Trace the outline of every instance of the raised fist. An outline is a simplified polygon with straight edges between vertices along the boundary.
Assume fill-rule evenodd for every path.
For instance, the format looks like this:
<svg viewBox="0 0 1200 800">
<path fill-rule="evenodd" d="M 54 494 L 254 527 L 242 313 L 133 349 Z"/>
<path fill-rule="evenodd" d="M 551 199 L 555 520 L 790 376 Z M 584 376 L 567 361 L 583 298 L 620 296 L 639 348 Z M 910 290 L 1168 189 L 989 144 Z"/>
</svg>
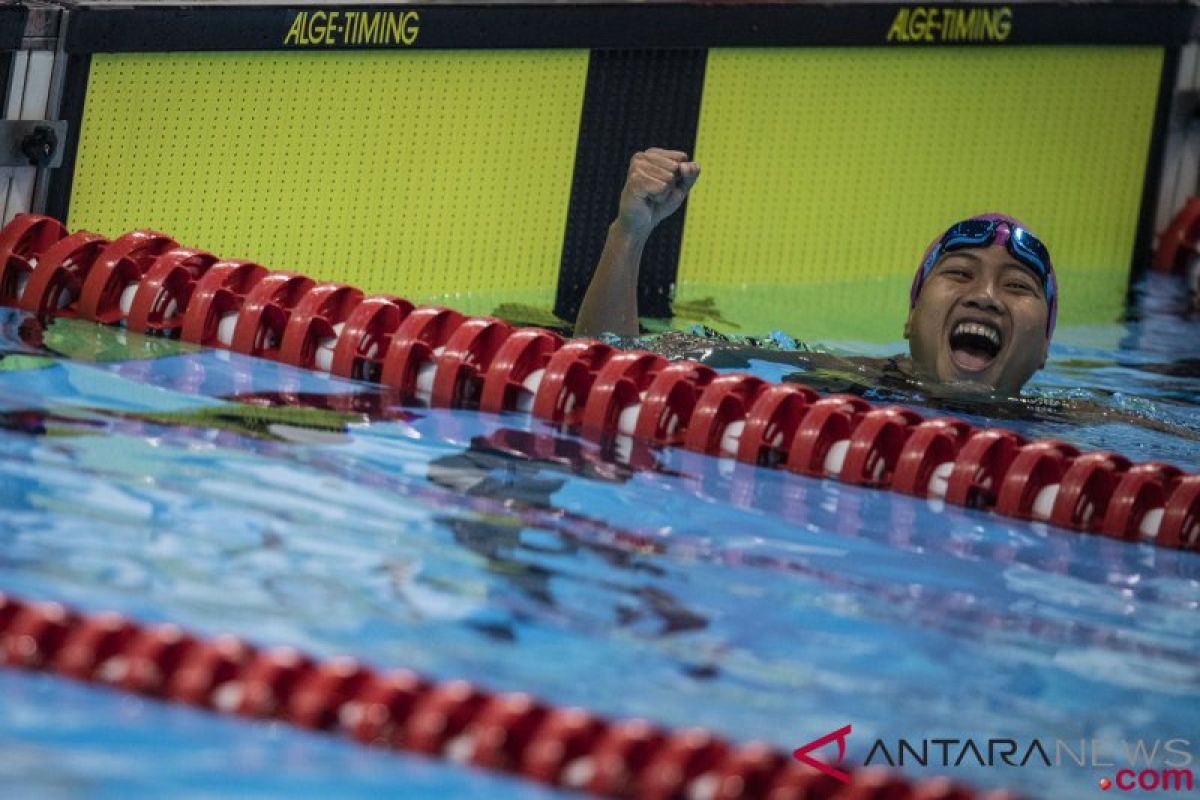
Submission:
<svg viewBox="0 0 1200 800">
<path fill-rule="evenodd" d="M 631 234 L 646 236 L 663 220 L 678 209 L 699 177 L 700 169 L 698 164 L 689 160 L 685 152 L 651 148 L 633 155 L 630 164 L 627 179 L 621 195 L 617 224 Z"/>
</svg>

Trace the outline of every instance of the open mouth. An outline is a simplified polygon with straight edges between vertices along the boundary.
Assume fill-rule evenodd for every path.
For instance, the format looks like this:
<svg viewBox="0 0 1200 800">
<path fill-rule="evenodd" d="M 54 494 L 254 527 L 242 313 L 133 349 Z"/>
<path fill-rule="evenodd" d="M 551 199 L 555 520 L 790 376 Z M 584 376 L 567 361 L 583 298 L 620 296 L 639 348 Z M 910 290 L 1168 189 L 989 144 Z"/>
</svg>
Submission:
<svg viewBox="0 0 1200 800">
<path fill-rule="evenodd" d="M 1003 343 L 1002 335 L 998 328 L 986 323 L 962 321 L 958 323 L 950 333 L 949 340 L 952 361 L 961 369 L 968 372 L 977 372 L 987 368 L 999 353 Z"/>
</svg>

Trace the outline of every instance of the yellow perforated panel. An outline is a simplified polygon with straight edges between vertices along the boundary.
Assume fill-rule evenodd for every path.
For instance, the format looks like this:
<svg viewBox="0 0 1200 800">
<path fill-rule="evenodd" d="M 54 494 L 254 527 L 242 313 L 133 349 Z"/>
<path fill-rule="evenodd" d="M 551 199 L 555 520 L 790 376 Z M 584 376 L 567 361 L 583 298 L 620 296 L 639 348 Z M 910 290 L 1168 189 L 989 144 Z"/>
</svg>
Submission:
<svg viewBox="0 0 1200 800">
<path fill-rule="evenodd" d="M 113 235 L 137 227 L 154 227 L 222 256 L 255 259 L 275 269 L 296 269 L 317 278 L 345 280 L 370 291 L 390 291 L 419 299 L 466 289 L 553 288 L 558 273 L 588 57 L 587 51 L 529 52 L 197 53 L 97 55 L 92 62 L 68 224 Z"/>
<path fill-rule="evenodd" d="M 689 202 L 676 296 L 685 304 L 710 295 L 741 328 L 760 332 L 773 326 L 808 337 L 897 339 L 907 307 L 907 284 L 928 241 L 956 219 L 985 211 L 1005 211 L 1021 218 L 1050 245 L 1061 278 L 1063 323 L 1116 319 L 1124 301 L 1162 59 L 1159 48 L 1028 47 L 999 49 L 943 48 L 917 51 L 892 49 L 714 50 L 709 55 L 696 152 L 704 173 Z M 746 283 L 778 288 L 724 297 L 725 288 Z"/>
</svg>

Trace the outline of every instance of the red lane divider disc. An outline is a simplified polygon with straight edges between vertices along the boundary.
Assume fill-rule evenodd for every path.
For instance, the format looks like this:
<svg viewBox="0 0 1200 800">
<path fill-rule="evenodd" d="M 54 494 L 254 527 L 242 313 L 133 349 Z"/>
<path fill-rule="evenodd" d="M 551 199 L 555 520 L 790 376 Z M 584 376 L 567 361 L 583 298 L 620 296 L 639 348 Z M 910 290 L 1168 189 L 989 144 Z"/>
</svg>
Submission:
<svg viewBox="0 0 1200 800">
<path fill-rule="evenodd" d="M 446 744 L 461 735 L 488 700 L 488 696 L 466 681 L 452 681 L 447 683 L 436 685 L 417 702 L 406 723 L 403 740 L 404 748 L 431 755 L 441 755 Z"/>
<path fill-rule="evenodd" d="M 91 680 L 103 662 L 126 649 L 139 630 L 130 621 L 116 614 L 97 614 L 83 619 L 82 623 L 74 627 L 54 656 L 52 668 L 59 673 L 81 680 Z"/>
<path fill-rule="evenodd" d="M 250 661 L 237 681 L 227 682 L 219 691 L 214 703 L 219 710 L 257 718 L 270 718 L 281 714 L 284 703 L 300 680 L 314 669 L 316 664 L 305 655 L 290 648 L 278 648 L 258 652 Z"/>
<path fill-rule="evenodd" d="M 495 413 L 517 410 L 523 405 L 532 408 L 533 392 L 527 384 L 535 373 L 546 368 L 552 355 L 563 346 L 563 338 L 552 332 L 536 328 L 521 328 L 514 331 L 495 354 L 484 380 L 480 403 L 480 410 Z"/>
<path fill-rule="evenodd" d="M 848 395 L 833 395 L 813 403 L 801 422 L 793 440 L 786 463 L 788 469 L 815 477 L 827 477 L 829 473 L 826 467 L 827 456 L 836 443 L 850 440 L 851 435 L 861 419 L 872 407 L 860 398 Z"/>
<path fill-rule="evenodd" d="M 66 228 L 58 221 L 48 217 L 28 214 L 17 214 L 0 232 L 0 305 L 18 307 L 25 286 L 40 258 L 52 245 L 68 235 Z"/>
<path fill-rule="evenodd" d="M 635 795 L 648 800 L 667 800 L 679 796 L 680 787 L 691 787 L 694 781 L 702 776 L 710 776 L 710 782 L 716 779 L 715 772 L 728 755 L 729 745 L 704 729 L 693 729 L 680 732 L 667 738 L 662 747 L 658 748 L 637 778 L 635 784 Z"/>
<path fill-rule="evenodd" d="M 215 701 L 217 689 L 226 683 L 234 680 L 252 660 L 254 654 L 250 647 L 239 639 L 225 636 L 206 641 L 198 641 L 195 646 L 188 649 L 172 674 L 167 678 L 164 688 L 164 695 L 179 702 L 202 707 L 216 709 Z"/>
<path fill-rule="evenodd" d="M 644 721 L 632 720 L 615 723 L 610 726 L 592 751 L 587 763 L 579 765 L 578 775 L 569 771 L 565 778 L 568 785 L 602 795 L 633 796 L 638 778 L 658 749 L 662 747 L 666 738 L 664 732 Z"/>
<path fill-rule="evenodd" d="M 196 283 L 218 259 L 205 251 L 187 248 L 176 248 L 161 255 L 148 266 L 135 291 L 126 321 L 127 328 L 132 331 L 170 336 L 178 335 L 183 325 L 184 311 L 188 308 Z"/>
<path fill-rule="evenodd" d="M 373 673 L 357 661 L 347 658 L 335 658 L 320 664 L 314 669 L 304 672 L 290 693 L 290 698 L 282 714 L 283 718 L 300 727 L 327 730 L 339 724 L 342 707 L 356 696 L 373 677 Z"/>
<path fill-rule="evenodd" d="M 88 272 L 108 242 L 104 237 L 83 230 L 57 241 L 41 254 L 37 265 L 30 274 L 20 299 L 20 307 L 44 319 L 51 316 L 71 318 L 78 315 L 78 303 L 83 284 Z"/>
<path fill-rule="evenodd" d="M 640 403 L 642 394 L 647 390 L 655 377 L 669 362 L 665 359 L 652 353 L 636 352 L 618 352 L 611 355 L 597 372 L 588 394 L 581 422 L 582 429 L 586 432 L 598 436 L 617 434 L 620 422 L 619 417 L 624 409 Z"/>
<path fill-rule="evenodd" d="M 128 296 L 130 305 L 141 280 L 159 256 L 177 246 L 176 242 L 167 235 L 151 231 L 141 230 L 128 233 L 112 241 L 97 256 L 82 284 L 79 303 L 79 316 L 103 324 L 117 324 L 127 315 L 122 306 L 123 294 Z"/>
<path fill-rule="evenodd" d="M 74 613 L 57 603 L 39 603 L 35 604 L 22 604 L 11 617 L 5 628 L 4 637 L 0 642 L 0 663 L 28 669 L 49 668 L 71 629 L 79 622 Z"/>
<path fill-rule="evenodd" d="M 229 349 L 244 354 L 280 361 L 282 339 L 293 310 L 314 286 L 314 282 L 306 276 L 283 272 L 272 272 L 256 282 L 252 289 L 246 294 L 239 314 Z"/>
<path fill-rule="evenodd" d="M 592 751 L 606 729 L 600 720 L 581 709 L 551 709 L 545 721 L 538 727 L 524 753 L 518 771 L 527 777 L 545 784 L 560 785 L 565 782 L 564 771 L 568 766 Z"/>
<path fill-rule="evenodd" d="M 304 295 L 292 310 L 283 333 L 279 349 L 279 359 L 294 366 L 311 369 L 318 368 L 331 373 L 336 349 L 322 349 L 322 343 L 330 341 L 336 342 L 340 335 L 337 326 L 342 325 L 340 332 L 345 333 L 345 324 L 356 308 L 360 307 L 363 301 L 363 293 L 356 288 L 336 283 L 322 283 L 314 286 Z"/>
<path fill-rule="evenodd" d="M 890 485 L 905 444 L 915 428 L 924 421 L 920 414 L 896 406 L 868 411 L 854 430 L 839 477 L 844 482 L 854 485 L 886 487 Z"/>
<path fill-rule="evenodd" d="M 376 676 L 368 682 L 355 700 L 343 706 L 340 723 L 343 729 L 353 738 L 363 743 L 387 747 L 398 747 L 402 745 L 402 737 L 408 720 L 420 699 L 430 692 L 431 685 L 414 673 L 402 671 Z"/>
<path fill-rule="evenodd" d="M 472 317 L 459 324 L 447 340 L 439 357 L 433 379 L 431 405 L 435 407 L 476 407 L 482 392 L 483 377 L 487 372 L 493 359 L 512 332 L 511 326 L 501 320 L 484 317 Z"/>
<path fill-rule="evenodd" d="M 444 346 L 453 333 L 466 319 L 464 315 L 450 309 L 432 306 L 424 306 L 415 309 L 406 316 L 394 333 L 384 358 L 381 379 L 382 383 L 400 390 L 403 397 L 412 398 L 417 394 L 419 373 L 422 367 L 435 360 L 435 351 Z"/>
<path fill-rule="evenodd" d="M 1041 492 L 1053 484 L 1059 484 L 1079 451 L 1071 445 L 1055 440 L 1041 440 L 1024 445 L 1019 449 L 1004 476 L 996 502 L 996 512 L 1018 519 L 1031 519 L 1044 518 L 1036 514 L 1035 506 Z"/>
<path fill-rule="evenodd" d="M 1152 261 L 1152 267 L 1155 271 L 1168 273 L 1176 270 L 1182 266 L 1184 251 L 1196 249 L 1200 242 L 1200 197 L 1191 197 L 1162 233 L 1159 237 Z"/>
<path fill-rule="evenodd" d="M 1181 549 L 1200 550 L 1200 475 L 1189 475 L 1179 480 L 1167 501 L 1156 543 L 1164 547 Z"/>
<path fill-rule="evenodd" d="M 388 351 L 394 334 L 403 321 L 413 310 L 413 305 L 406 300 L 388 295 L 376 295 L 365 298 L 345 319 L 345 326 L 335 346 L 330 372 L 335 376 L 381 383 L 384 357 Z"/>
<path fill-rule="evenodd" d="M 1113 492 L 1104 518 L 1103 533 L 1109 537 L 1132 541 L 1140 538 L 1140 528 L 1147 514 L 1156 509 L 1163 509 L 1169 496 L 1182 476 L 1182 472 L 1173 466 L 1154 462 L 1133 466 L 1121 478 Z"/>
<path fill-rule="evenodd" d="M 1010 431 L 999 429 L 985 429 L 973 433 L 962 447 L 947 482 L 946 502 L 970 508 L 989 508 L 993 506 L 1002 481 L 1019 448 L 1024 444 L 1023 438 Z"/>
<path fill-rule="evenodd" d="M 1123 477 L 1131 467 L 1131 462 L 1118 454 L 1107 452 L 1093 452 L 1081 455 L 1074 459 L 1062 477 L 1050 519 L 1051 523 L 1064 527 L 1096 533 L 1102 527 L 1111 497 Z"/>
<path fill-rule="evenodd" d="M 238 314 L 242 309 L 247 297 L 257 283 L 265 279 L 269 273 L 267 269 L 252 262 L 233 260 L 225 260 L 211 264 L 195 282 L 186 309 L 181 330 L 181 339 L 192 343 L 212 347 L 229 348 L 234 330 L 228 332 L 228 341 L 221 341 L 221 326 L 225 316 Z"/>
<path fill-rule="evenodd" d="M 545 720 L 550 711 L 529 695 L 518 693 L 497 695 L 487 704 L 471 724 L 464 736 L 466 740 L 463 755 L 468 763 L 481 768 L 514 772 L 519 769 L 521 756 L 527 749 L 533 737 Z"/>
<path fill-rule="evenodd" d="M 920 423 L 911 432 L 902 449 L 896 464 L 894 477 L 891 486 L 894 490 L 920 497 L 928 496 L 935 471 L 941 466 L 955 461 L 965 444 L 976 430 L 972 426 L 962 421 L 948 418 L 938 418 Z"/>
<path fill-rule="evenodd" d="M 752 375 L 722 375 L 709 381 L 700 394 L 689 418 L 682 445 L 690 450 L 711 455 L 733 455 L 736 451 L 736 444 L 732 447 L 726 447 L 723 438 L 727 428 L 734 423 L 744 423 L 748 411 L 757 399 L 769 387 L 766 382 Z"/>
<path fill-rule="evenodd" d="M 154 696 L 164 696 L 169 678 L 173 676 L 189 653 L 200 644 L 176 625 L 164 624 L 145 629 L 136 637 L 123 654 L 112 656 L 101 664 L 96 673 L 97 680 L 132 692 Z"/>
<path fill-rule="evenodd" d="M 554 423 L 569 426 L 578 426 L 582 421 L 586 402 L 595 379 L 599 372 L 616 351 L 610 346 L 594 340 L 578 339 L 567 342 L 549 359 L 534 399 L 532 415 Z"/>
<path fill-rule="evenodd" d="M 809 387 L 789 383 L 769 386 L 759 394 L 746 415 L 746 423 L 739 442 L 738 459 L 746 463 L 774 467 L 783 461 L 790 450 L 796 431 L 811 405 L 819 400 L 819 395 Z"/>
<path fill-rule="evenodd" d="M 719 375 L 716 371 L 702 364 L 690 361 L 676 361 L 669 364 L 658 372 L 645 392 L 635 431 L 636 437 L 662 445 L 682 445 L 693 413 L 703 391 Z"/>
</svg>

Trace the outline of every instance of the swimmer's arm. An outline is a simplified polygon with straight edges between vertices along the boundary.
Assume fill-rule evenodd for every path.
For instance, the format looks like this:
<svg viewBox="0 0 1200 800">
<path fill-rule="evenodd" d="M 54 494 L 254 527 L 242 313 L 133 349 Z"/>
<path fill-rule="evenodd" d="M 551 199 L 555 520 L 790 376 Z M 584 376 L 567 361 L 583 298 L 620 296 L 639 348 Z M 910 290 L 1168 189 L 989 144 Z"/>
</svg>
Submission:
<svg viewBox="0 0 1200 800">
<path fill-rule="evenodd" d="M 600 260 L 581 305 L 575 328 L 575 336 L 595 336 L 608 332 L 623 337 L 636 337 L 639 333 L 637 306 L 637 285 L 641 257 L 648 236 L 625 228 L 618 219 L 610 226 Z"/>
<path fill-rule="evenodd" d="M 1071 400 L 1068 415 L 1073 424 L 1084 424 L 1124 423 L 1194 441 L 1200 440 L 1200 431 L 1144 414 L 1109 407 L 1097 402 L 1086 400 Z"/>
<path fill-rule="evenodd" d="M 700 168 L 682 152 L 653 148 L 633 155 L 622 194 L 617 218 L 610 226 L 601 258 L 582 303 L 576 324 L 575 335 L 594 336 L 604 333 L 612 333 L 625 337 L 635 337 L 639 334 L 636 290 L 641 257 L 645 244 L 654 228 L 679 208 L 699 176 Z"/>
</svg>

